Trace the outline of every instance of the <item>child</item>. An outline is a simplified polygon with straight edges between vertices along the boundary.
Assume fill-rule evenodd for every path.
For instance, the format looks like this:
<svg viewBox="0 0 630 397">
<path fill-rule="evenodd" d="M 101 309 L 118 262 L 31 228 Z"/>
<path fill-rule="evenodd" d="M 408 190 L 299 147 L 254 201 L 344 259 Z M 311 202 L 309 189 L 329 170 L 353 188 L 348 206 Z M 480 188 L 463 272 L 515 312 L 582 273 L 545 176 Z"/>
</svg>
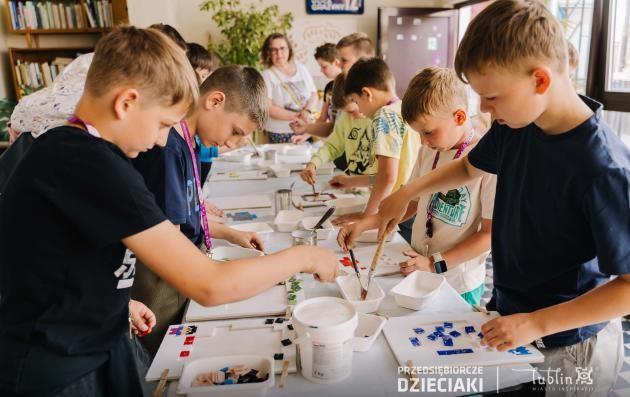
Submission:
<svg viewBox="0 0 630 397">
<path fill-rule="evenodd" d="M 357 61 L 349 71 L 346 79 L 344 94 L 352 101 L 356 102 L 361 113 L 372 119 L 373 152 L 378 162 L 378 173 L 374 176 L 354 176 L 338 175 L 331 180 L 331 185 L 344 188 L 373 185 L 370 197 L 363 213 L 350 214 L 339 217 L 334 220 L 335 224 L 342 225 L 358 220 L 364 216 L 376 213 L 380 202 L 389 194 L 407 182 L 415 163 L 420 145 L 419 135 L 411 132 L 400 114 L 401 100 L 396 96 L 394 77 L 386 63 L 382 60 L 377 58 L 365 58 Z"/>
<path fill-rule="evenodd" d="M 359 111 L 356 103 L 347 100 L 344 94 L 344 87 L 345 77 L 341 73 L 335 78 L 332 95 L 332 104 L 338 109 L 342 110 L 335 123 L 333 132 L 322 147 L 315 153 L 300 175 L 303 180 L 312 185 L 316 184 L 315 177 L 317 167 L 343 156 L 347 171 L 352 174 L 360 175 L 364 174 L 369 175 L 376 174 L 377 164 L 371 154 L 372 144 L 371 120 L 363 116 Z"/>
<path fill-rule="evenodd" d="M 301 271 L 315 273 L 324 281 L 334 279 L 337 267 L 336 258 L 331 251 L 315 247 L 297 247 L 264 257 L 232 261 L 228 267 L 212 260 L 202 253 L 165 218 L 140 176 L 128 160 L 158 144 L 164 145 L 170 127 L 181 120 L 198 97 L 197 80 L 184 52 L 165 36 L 155 30 L 121 26 L 99 40 L 81 99 L 72 122 L 38 138 L 18 166 L 0 201 L 0 290 L 2 301 L 0 308 L 0 395 L 99 395 L 138 396 L 141 392 L 141 382 L 137 375 L 129 337 L 129 291 L 133 282 L 136 257 L 185 295 L 207 306 L 243 299 L 252 296 Z M 34 229 L 45 238 L 32 242 L 23 238 Z M 147 324 L 141 324 L 140 331 L 147 331 Z M 150 323 L 150 316 L 144 315 L 144 321 Z"/>
<path fill-rule="evenodd" d="M 345 75 L 356 61 L 364 57 L 374 57 L 374 48 L 372 42 L 368 36 L 364 33 L 357 32 L 343 37 L 336 45 L 337 55 L 339 59 L 339 66 Z M 307 134 L 320 137 L 327 137 L 332 133 L 333 123 L 329 122 L 324 123 L 320 122 L 308 124 L 299 118 L 295 118 L 290 126 L 295 134 Z"/>
<path fill-rule="evenodd" d="M 187 56 L 197 75 L 200 83 L 201 83 L 215 70 L 220 67 L 220 63 L 217 57 L 199 44 L 195 43 L 187 43 Z"/>
<path fill-rule="evenodd" d="M 198 147 L 191 151 L 187 141 L 192 143 L 197 136 L 203 142 L 209 143 L 213 146 L 230 148 L 237 145 L 256 128 L 261 128 L 267 115 L 266 89 L 262 77 L 255 69 L 232 65 L 218 69 L 200 86 L 200 100 L 192 113 L 178 125 L 171 128 L 165 148 L 154 148 L 134 159 L 134 166 L 141 173 L 148 188 L 154 194 L 158 205 L 170 221 L 196 246 L 211 245 L 208 234 L 211 230 L 213 238 L 224 239 L 234 244 L 249 248 L 264 250 L 262 242 L 255 233 L 239 231 L 212 221 L 207 203 L 200 198 L 200 188 L 203 184 L 199 172 L 200 165 Z M 136 280 L 131 297 L 144 303 L 156 314 L 158 322 L 153 332 L 140 340 L 150 354 L 154 356 L 170 324 L 181 323 L 187 300 L 171 286 L 151 271 L 142 263 L 138 262 Z"/>
<path fill-rule="evenodd" d="M 623 341 L 618 318 L 630 311 L 630 151 L 601 118 L 602 105 L 575 92 L 568 74 L 567 49 L 562 27 L 544 5 L 536 1 L 504 0 L 492 3 L 471 21 L 456 55 L 455 68 L 460 78 L 466 79 L 481 98 L 481 110 L 492 114 L 494 125 L 469 154 L 411 182 L 382 202 L 379 211 L 379 234 L 391 230 L 405 210 L 410 199 L 420 194 L 451 189 L 488 172 L 498 175 L 492 235 L 493 274 L 497 309 L 503 316 L 483 324 L 483 343 L 502 351 L 537 341 L 546 359 L 538 368 L 554 371 L 567 382 L 556 386 L 555 391 L 573 394 L 562 386 L 580 384 L 578 367 L 588 372 L 592 385 L 582 384 L 587 390 L 579 395 L 607 395 L 614 383 L 623 361 Z"/>
<path fill-rule="evenodd" d="M 404 219 L 409 218 L 418 213 L 414 222 L 411 240 L 412 251 L 403 253 L 411 258 L 401 264 L 401 271 L 406 275 L 416 270 L 431 272 L 441 272 L 433 266 L 440 261 L 445 261 L 447 269 L 444 275 L 448 281 L 468 303 L 478 306 L 483 293 L 485 277 L 485 260 L 489 250 L 496 177 L 487 174 L 456 189 L 445 192 L 414 197 L 409 204 Z M 422 143 L 412 176 L 415 179 L 464 155 L 477 143 L 481 135 L 473 129 L 466 111 L 468 105 L 467 89 L 452 70 L 436 67 L 430 67 L 423 70 L 412 79 L 402 101 L 402 116 L 409 125 L 420 134 Z M 372 215 L 341 230 L 337 240 L 345 251 L 363 231 L 376 228 L 378 216 Z"/>
<path fill-rule="evenodd" d="M 330 80 L 324 88 L 323 103 L 318 119 L 313 123 L 307 124 L 302 118 L 296 118 L 289 124 L 295 135 L 292 138 L 292 142 L 298 144 L 307 140 L 312 135 L 306 131 L 311 131 L 315 135 L 319 134 L 324 137 L 328 136 L 336 117 L 337 109 L 331 103 L 331 99 L 334 79 L 342 72 L 339 66 L 339 59 L 335 44 L 331 43 L 326 43 L 316 48 L 314 56 L 320 68 L 322 74 Z"/>
</svg>

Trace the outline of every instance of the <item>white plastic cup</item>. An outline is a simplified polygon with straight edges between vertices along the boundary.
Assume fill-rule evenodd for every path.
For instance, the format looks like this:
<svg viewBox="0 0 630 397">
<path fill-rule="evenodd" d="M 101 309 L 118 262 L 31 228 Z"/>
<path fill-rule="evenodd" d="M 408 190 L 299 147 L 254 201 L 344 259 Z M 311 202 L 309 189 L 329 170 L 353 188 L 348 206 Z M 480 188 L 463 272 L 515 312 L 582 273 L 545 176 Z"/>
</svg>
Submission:
<svg viewBox="0 0 630 397">
<path fill-rule="evenodd" d="M 302 373 L 305 378 L 316 383 L 330 384 L 339 382 L 349 377 L 352 371 L 353 341 L 358 322 L 357 312 L 351 304 L 343 299 L 332 297 L 319 297 L 306 300 L 296 306 L 292 314 L 293 324 L 298 336 L 294 343 L 299 344 Z"/>
</svg>

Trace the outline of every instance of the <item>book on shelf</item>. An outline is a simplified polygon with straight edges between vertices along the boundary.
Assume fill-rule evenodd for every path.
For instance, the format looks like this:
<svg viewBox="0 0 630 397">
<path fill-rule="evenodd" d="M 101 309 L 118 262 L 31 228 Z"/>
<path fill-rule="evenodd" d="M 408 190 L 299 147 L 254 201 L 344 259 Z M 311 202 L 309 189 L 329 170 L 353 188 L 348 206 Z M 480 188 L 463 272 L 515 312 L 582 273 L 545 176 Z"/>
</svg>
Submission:
<svg viewBox="0 0 630 397">
<path fill-rule="evenodd" d="M 63 71 L 66 66 L 75 59 L 66 57 L 57 57 L 48 62 L 33 62 L 17 60 L 14 66 L 18 92 L 20 97 L 28 94 L 48 86 L 52 85 L 56 77 Z"/>
<path fill-rule="evenodd" d="M 10 0 L 9 5 L 10 20 L 13 30 L 58 29 L 106 28 L 113 26 L 112 9 L 111 0 L 84 0 L 82 10 L 80 2 L 40 1 L 30 1 Z"/>
</svg>

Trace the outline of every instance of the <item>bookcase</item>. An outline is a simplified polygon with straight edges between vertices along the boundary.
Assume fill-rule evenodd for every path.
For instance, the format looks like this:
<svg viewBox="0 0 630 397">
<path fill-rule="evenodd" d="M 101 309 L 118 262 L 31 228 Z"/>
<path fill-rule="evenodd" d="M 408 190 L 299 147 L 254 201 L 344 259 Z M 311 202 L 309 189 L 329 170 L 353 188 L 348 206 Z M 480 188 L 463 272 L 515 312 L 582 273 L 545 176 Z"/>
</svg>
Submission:
<svg viewBox="0 0 630 397">
<path fill-rule="evenodd" d="M 79 55 L 93 51 L 93 47 L 59 47 L 41 48 L 39 44 L 39 35 L 103 35 L 115 26 L 128 23 L 127 1 L 122 0 L 4 0 L 7 29 L 10 34 L 25 36 L 26 48 L 9 47 L 9 52 L 15 95 L 18 100 L 23 96 L 49 85 L 66 64 Z"/>
</svg>

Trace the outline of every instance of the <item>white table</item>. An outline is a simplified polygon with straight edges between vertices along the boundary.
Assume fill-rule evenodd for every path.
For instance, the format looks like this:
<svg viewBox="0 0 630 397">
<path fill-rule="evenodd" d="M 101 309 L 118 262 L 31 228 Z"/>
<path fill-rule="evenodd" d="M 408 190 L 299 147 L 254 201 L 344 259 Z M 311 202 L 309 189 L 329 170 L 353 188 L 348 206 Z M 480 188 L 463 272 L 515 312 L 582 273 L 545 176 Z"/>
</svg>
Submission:
<svg viewBox="0 0 630 397">
<path fill-rule="evenodd" d="M 397 373 L 399 365 L 391 351 L 385 337 L 381 334 L 368 352 L 354 352 L 352 375 L 338 384 L 327 385 L 310 382 L 300 374 L 289 374 L 285 388 L 281 389 L 274 387 L 267 395 L 280 396 L 328 397 L 340 395 L 347 396 L 391 396 L 398 395 L 398 379 L 407 377 Z M 293 173 L 287 178 L 278 178 L 272 177 L 263 181 L 238 181 L 216 182 L 204 186 L 203 192 L 206 199 L 212 202 L 212 197 L 259 194 L 273 195 L 276 190 L 289 187 L 296 180 L 295 191 L 307 191 L 311 188 L 299 179 L 298 173 Z M 430 306 L 420 312 L 405 309 L 396 305 L 393 298 L 387 295 L 381 305 L 377 314 L 388 317 L 439 312 L 448 312 L 459 313 L 472 311 L 471 307 L 464 301 L 450 285 L 446 284 L 437 298 L 433 300 Z M 483 392 L 496 391 L 498 382 L 500 390 L 532 381 L 531 365 L 512 365 L 496 367 L 483 367 Z M 322 296 L 341 296 L 335 284 L 317 282 L 309 275 L 305 275 L 304 289 L 307 298 Z M 291 238 L 290 233 L 273 232 L 266 243 L 267 252 L 273 253 L 291 246 Z M 211 172 L 234 171 L 256 169 L 256 166 L 215 160 Z M 258 215 L 257 221 L 272 223 L 275 214 L 274 209 L 253 209 L 249 211 Z M 378 277 L 379 283 L 386 292 L 401 280 L 402 276 Z M 341 252 L 334 239 L 324 241 L 319 240 L 318 245 Z M 325 207 L 307 208 L 306 212 L 314 215 L 323 214 Z M 168 391 L 168 396 L 176 396 L 177 382 L 171 382 Z M 319 176 L 317 190 L 326 188 L 327 179 Z M 439 396 L 469 394 L 471 393 L 439 393 Z M 396 234 L 393 241 L 404 242 L 400 235 Z M 227 245 L 225 241 L 216 240 L 215 245 Z M 415 365 L 431 365 L 427 363 L 415 363 Z M 372 244 L 360 244 L 367 247 Z"/>
</svg>

